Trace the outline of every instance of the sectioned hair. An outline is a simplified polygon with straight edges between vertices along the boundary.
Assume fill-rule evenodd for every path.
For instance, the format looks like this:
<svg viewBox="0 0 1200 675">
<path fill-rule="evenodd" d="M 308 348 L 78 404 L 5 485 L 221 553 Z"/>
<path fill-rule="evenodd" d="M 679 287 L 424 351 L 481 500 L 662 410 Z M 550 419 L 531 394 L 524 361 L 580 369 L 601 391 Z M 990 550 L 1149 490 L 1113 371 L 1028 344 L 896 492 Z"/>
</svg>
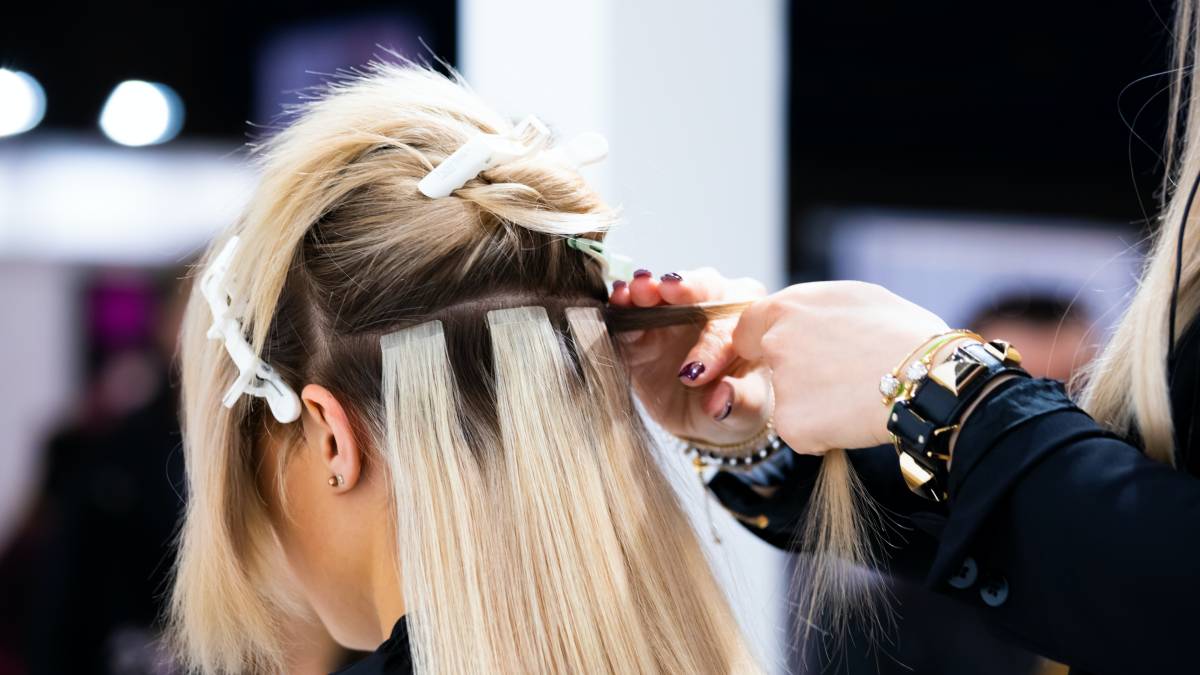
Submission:
<svg viewBox="0 0 1200 675">
<path fill-rule="evenodd" d="M 607 296 L 597 263 L 564 245 L 566 233 L 601 239 L 616 216 L 576 172 L 535 156 L 485 171 L 447 198 L 429 199 L 417 192 L 417 181 L 476 132 L 503 133 L 512 126 L 456 81 L 410 66 L 376 65 L 361 75 L 336 82 L 300 109 L 291 125 L 257 149 L 263 178 L 241 220 L 231 232 L 242 240 L 231 274 L 253 348 L 291 384 L 320 383 L 341 400 L 366 451 L 365 471 L 381 471 L 390 487 L 397 556 L 417 672 L 568 672 L 737 673 L 758 671 L 683 511 L 658 465 L 630 393 L 630 381 L 608 323 L 629 329 L 667 317 L 673 322 L 699 320 L 718 311 L 699 308 L 632 315 L 600 310 Z M 188 666 L 206 673 L 279 671 L 284 661 L 281 623 L 304 611 L 278 573 L 280 552 L 257 482 L 261 438 L 295 434 L 247 396 L 226 410 L 219 399 L 235 372 L 221 345 L 205 338 L 209 318 L 203 299 L 193 295 L 185 319 L 181 354 L 188 499 L 172 596 L 172 632 Z"/>
</svg>

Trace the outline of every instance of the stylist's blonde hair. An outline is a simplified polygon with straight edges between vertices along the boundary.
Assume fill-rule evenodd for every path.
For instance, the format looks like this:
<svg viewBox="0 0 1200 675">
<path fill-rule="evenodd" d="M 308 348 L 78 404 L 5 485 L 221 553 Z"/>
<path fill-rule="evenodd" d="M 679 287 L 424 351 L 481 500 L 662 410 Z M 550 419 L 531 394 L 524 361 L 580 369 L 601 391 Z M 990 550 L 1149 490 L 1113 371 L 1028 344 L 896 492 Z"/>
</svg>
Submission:
<svg viewBox="0 0 1200 675">
<path fill-rule="evenodd" d="M 242 241 L 232 273 L 252 346 L 295 388 L 314 381 L 329 388 L 347 408 L 368 450 L 367 470 L 383 472 L 391 488 L 398 561 L 416 670 L 428 673 L 726 673 L 758 671 L 693 532 L 658 466 L 631 398 L 630 385 L 601 309 L 607 295 L 597 264 L 564 244 L 564 234 L 601 238 L 614 216 L 576 172 L 539 156 L 487 170 L 447 198 L 429 199 L 417 192 L 417 182 L 476 132 L 505 133 L 514 127 L 459 83 L 417 67 L 380 65 L 340 82 L 303 106 L 290 126 L 260 148 L 262 182 L 235 231 Z M 259 400 L 244 397 L 227 410 L 220 397 L 236 373 L 221 344 L 204 336 L 210 320 L 203 298 L 192 296 L 185 321 L 182 354 L 188 501 L 172 598 L 172 632 L 188 665 L 205 673 L 279 671 L 285 658 L 281 627 L 304 610 L 280 579 L 280 553 L 257 482 L 260 438 L 297 434 L 297 424 L 279 425 Z"/>
<path fill-rule="evenodd" d="M 1111 339 L 1085 375 L 1081 404 L 1095 419 L 1120 434 L 1140 442 L 1147 456 L 1173 466 L 1175 443 L 1170 401 L 1167 357 L 1168 343 L 1176 340 L 1200 310 L 1200 229 L 1197 208 L 1185 215 L 1187 195 L 1200 170 L 1200 93 L 1194 86 L 1194 69 L 1200 52 L 1195 37 L 1200 31 L 1200 17 L 1194 0 L 1180 0 L 1177 10 L 1175 51 L 1172 74 L 1165 193 L 1167 199 L 1159 221 L 1159 227 L 1138 288 Z M 1177 244 L 1184 217 L 1190 218 L 1183 243 L 1175 334 L 1168 336 L 1170 301 L 1175 285 Z"/>
</svg>

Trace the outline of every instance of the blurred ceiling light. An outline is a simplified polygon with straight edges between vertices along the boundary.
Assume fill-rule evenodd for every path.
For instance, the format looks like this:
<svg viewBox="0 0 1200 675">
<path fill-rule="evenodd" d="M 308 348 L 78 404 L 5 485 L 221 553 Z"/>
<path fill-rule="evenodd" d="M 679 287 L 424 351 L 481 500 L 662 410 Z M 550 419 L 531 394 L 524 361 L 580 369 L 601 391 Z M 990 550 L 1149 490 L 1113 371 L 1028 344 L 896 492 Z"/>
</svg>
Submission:
<svg viewBox="0 0 1200 675">
<path fill-rule="evenodd" d="M 102 130 L 108 138 L 117 143 L 128 146 L 143 146 L 163 143 L 175 137 L 181 129 L 183 120 L 183 105 L 177 94 L 166 85 L 138 80 L 127 80 L 117 85 L 109 96 L 101 112 L 99 123 Z"/>
<path fill-rule="evenodd" d="M 44 117 L 46 100 L 43 88 L 33 77 L 24 72 L 0 68 L 0 137 L 19 134 L 34 128 Z"/>
</svg>

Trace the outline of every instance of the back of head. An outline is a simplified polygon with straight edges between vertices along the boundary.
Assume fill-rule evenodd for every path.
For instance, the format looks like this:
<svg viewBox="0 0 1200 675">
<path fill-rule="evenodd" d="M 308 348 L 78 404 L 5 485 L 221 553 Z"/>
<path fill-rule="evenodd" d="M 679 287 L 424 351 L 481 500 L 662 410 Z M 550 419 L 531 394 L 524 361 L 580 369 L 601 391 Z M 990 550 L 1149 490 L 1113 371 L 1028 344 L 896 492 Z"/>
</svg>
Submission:
<svg viewBox="0 0 1200 675">
<path fill-rule="evenodd" d="M 390 489 L 395 552 L 418 672 L 731 672 L 755 669 L 687 521 L 657 465 L 631 398 L 629 380 L 600 311 L 607 294 L 598 264 L 566 245 L 565 235 L 601 239 L 615 216 L 576 171 L 543 152 L 486 170 L 446 198 L 431 199 L 418 192 L 419 180 L 477 133 L 510 134 L 513 124 L 489 109 L 462 84 L 417 67 L 382 65 L 337 84 L 301 108 L 292 124 L 260 148 L 262 182 L 234 232 L 240 239 L 231 300 L 253 348 L 292 388 L 318 382 L 344 402 L 369 456 L 365 471 L 380 472 Z M 279 625 L 303 607 L 277 578 L 278 543 L 255 478 L 261 438 L 299 433 L 273 419 L 261 400 L 243 397 L 227 410 L 220 397 L 237 373 L 220 342 L 206 339 L 210 316 L 203 298 L 192 297 L 185 322 L 182 358 L 188 503 L 173 599 L 173 630 L 189 663 L 207 672 L 277 670 L 285 654 Z"/>
</svg>

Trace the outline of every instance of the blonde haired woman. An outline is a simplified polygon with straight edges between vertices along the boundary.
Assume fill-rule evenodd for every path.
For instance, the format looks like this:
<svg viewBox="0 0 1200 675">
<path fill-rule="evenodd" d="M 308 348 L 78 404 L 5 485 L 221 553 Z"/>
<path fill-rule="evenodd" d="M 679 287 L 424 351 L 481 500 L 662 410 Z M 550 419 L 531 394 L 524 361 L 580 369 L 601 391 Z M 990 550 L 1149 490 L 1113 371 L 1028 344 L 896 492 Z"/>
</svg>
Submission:
<svg viewBox="0 0 1200 675">
<path fill-rule="evenodd" d="M 1195 633 L 1200 602 L 1200 450 L 1195 417 L 1200 399 L 1200 229 L 1193 203 L 1200 180 L 1200 94 L 1195 85 L 1197 3 L 1180 2 L 1173 110 L 1187 124 L 1182 143 L 1171 149 L 1170 196 L 1140 287 L 1075 403 L 1058 382 L 1031 379 L 1019 369 L 1019 352 L 1008 344 L 949 328 L 939 317 L 876 286 L 850 282 L 803 284 L 780 291 L 745 310 L 733 334 L 701 344 L 680 360 L 686 385 L 706 389 L 722 382 L 724 365 L 739 359 L 764 362 L 771 368 L 775 396 L 774 427 L 800 453 L 824 457 L 821 475 L 809 460 L 781 454 L 770 472 L 719 477 L 713 490 L 767 540 L 786 547 L 803 512 L 817 508 L 826 514 L 824 529 L 802 531 L 801 545 L 857 562 L 864 561 L 863 488 L 913 526 L 909 540 L 932 536 L 937 548 L 925 566 L 929 586 L 976 607 L 1003 633 L 1032 650 L 1086 672 L 1100 674 L 1197 672 Z M 653 306 L 671 299 L 654 280 L 642 279 L 613 299 L 623 306 Z M 844 448 L 864 448 L 849 455 L 856 465 L 872 467 L 858 480 L 842 471 L 828 481 L 829 467 L 845 467 Z M 825 597 L 844 604 L 849 589 L 835 587 Z M 929 641 L 937 645 L 948 631 L 938 631 Z M 937 259 L 924 262 L 937 275 Z"/>
<path fill-rule="evenodd" d="M 331 86 L 261 149 L 262 181 L 239 224 L 213 245 L 186 313 L 182 354 L 188 501 L 173 595 L 173 631 L 186 664 L 205 673 L 279 671 L 295 647 L 283 638 L 286 625 L 312 611 L 341 645 L 376 652 L 349 673 L 743 673 L 757 670 L 691 529 L 653 457 L 630 394 L 630 381 L 609 331 L 703 319 L 695 311 L 632 318 L 606 310 L 605 270 L 616 262 L 600 244 L 614 216 L 582 178 L 577 167 L 604 154 L 604 143 L 592 135 L 558 145 L 535 118 L 514 126 L 458 83 L 416 67 L 381 66 Z M 663 398 L 681 428 L 719 443 L 746 434 L 698 413 L 700 403 L 666 393 Z"/>
</svg>

